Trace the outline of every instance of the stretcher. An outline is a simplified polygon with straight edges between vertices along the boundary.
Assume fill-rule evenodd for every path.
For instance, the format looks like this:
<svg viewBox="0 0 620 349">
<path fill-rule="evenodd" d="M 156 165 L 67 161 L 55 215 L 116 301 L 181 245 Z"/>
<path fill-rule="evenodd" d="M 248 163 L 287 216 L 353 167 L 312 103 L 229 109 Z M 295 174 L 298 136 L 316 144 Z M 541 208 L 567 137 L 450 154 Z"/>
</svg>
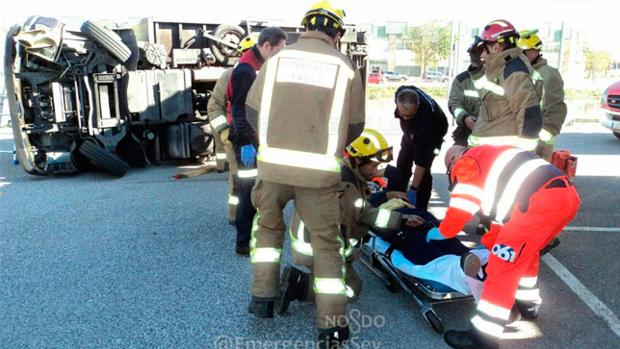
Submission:
<svg viewBox="0 0 620 349">
<path fill-rule="evenodd" d="M 424 265 L 416 265 L 406 259 L 400 251 L 392 248 L 390 244 L 372 232 L 369 232 L 369 239 L 361 245 L 358 253 L 359 259 L 365 267 L 378 277 L 391 293 L 396 293 L 402 289 L 413 301 L 420 310 L 424 318 L 436 332 L 443 335 L 444 329 L 441 319 L 432 306 L 439 304 L 473 300 L 463 273 L 459 266 L 460 257 L 455 255 L 446 255 L 438 258 Z"/>
</svg>

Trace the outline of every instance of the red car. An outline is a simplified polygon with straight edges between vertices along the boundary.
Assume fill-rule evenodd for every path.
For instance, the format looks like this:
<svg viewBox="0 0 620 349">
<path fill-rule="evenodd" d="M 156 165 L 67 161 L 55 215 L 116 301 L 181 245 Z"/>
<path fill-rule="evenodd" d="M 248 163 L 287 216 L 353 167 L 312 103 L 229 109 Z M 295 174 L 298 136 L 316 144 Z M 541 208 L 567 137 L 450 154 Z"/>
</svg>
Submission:
<svg viewBox="0 0 620 349">
<path fill-rule="evenodd" d="M 602 97 L 600 106 L 603 112 L 601 123 L 604 126 L 610 129 L 616 137 L 620 139 L 620 81 L 618 81 L 605 90 Z"/>
<path fill-rule="evenodd" d="M 383 77 L 381 73 L 371 73 L 368 78 L 368 83 L 371 84 L 382 84 L 383 82 Z"/>
</svg>

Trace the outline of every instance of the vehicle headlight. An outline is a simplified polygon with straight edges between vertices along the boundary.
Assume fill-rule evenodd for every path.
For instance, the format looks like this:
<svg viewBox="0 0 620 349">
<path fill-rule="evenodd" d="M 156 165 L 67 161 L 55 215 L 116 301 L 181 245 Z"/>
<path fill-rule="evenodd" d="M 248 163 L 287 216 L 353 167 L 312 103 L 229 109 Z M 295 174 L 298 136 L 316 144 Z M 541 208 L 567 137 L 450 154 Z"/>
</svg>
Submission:
<svg viewBox="0 0 620 349">
<path fill-rule="evenodd" d="M 607 106 L 608 93 L 608 89 L 604 89 L 606 90 L 604 91 L 601 100 L 601 107 Z"/>
</svg>

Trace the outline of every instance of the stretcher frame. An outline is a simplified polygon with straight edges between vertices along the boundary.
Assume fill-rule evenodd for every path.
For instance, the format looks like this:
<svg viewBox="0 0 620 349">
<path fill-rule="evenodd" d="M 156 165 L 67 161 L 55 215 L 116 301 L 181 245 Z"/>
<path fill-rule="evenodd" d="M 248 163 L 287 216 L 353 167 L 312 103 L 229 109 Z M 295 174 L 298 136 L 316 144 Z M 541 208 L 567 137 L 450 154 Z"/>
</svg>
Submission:
<svg viewBox="0 0 620 349">
<path fill-rule="evenodd" d="M 376 275 L 391 293 L 396 293 L 401 289 L 412 299 L 414 303 L 420 310 L 424 318 L 437 333 L 443 334 L 444 330 L 441 318 L 438 315 L 433 306 L 439 304 L 469 301 L 473 301 L 474 297 L 470 295 L 465 295 L 458 292 L 440 292 L 430 287 L 414 277 L 403 272 L 396 268 L 392 263 L 389 257 L 383 253 L 379 253 L 375 247 L 376 240 L 373 238 L 370 248 L 367 244 L 362 243 L 358 251 L 358 256 L 363 265 Z M 369 230 L 368 234 L 373 237 L 378 236 Z"/>
</svg>

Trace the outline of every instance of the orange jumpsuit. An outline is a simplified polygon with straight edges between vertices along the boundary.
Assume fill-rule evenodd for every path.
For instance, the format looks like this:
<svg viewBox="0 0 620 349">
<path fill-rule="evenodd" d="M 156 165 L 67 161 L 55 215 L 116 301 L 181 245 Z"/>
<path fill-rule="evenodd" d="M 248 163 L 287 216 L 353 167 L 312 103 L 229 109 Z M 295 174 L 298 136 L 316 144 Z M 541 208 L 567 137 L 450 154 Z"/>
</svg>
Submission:
<svg viewBox="0 0 620 349">
<path fill-rule="evenodd" d="M 513 304 L 521 302 L 524 306 L 539 305 L 541 301 L 536 284 L 540 252 L 575 216 L 580 202 L 578 194 L 561 171 L 533 154 L 515 147 L 483 145 L 469 149 L 456 163 L 450 175 L 451 183 L 455 183 L 446 215 L 439 228 L 439 233 L 447 239 L 456 236 L 473 215 L 480 211 L 494 221 L 491 231 L 483 237 L 483 243 L 491 252 L 480 302 L 477 307 L 477 313 L 471 320 L 473 330 L 495 346 L 508 320 Z"/>
</svg>

